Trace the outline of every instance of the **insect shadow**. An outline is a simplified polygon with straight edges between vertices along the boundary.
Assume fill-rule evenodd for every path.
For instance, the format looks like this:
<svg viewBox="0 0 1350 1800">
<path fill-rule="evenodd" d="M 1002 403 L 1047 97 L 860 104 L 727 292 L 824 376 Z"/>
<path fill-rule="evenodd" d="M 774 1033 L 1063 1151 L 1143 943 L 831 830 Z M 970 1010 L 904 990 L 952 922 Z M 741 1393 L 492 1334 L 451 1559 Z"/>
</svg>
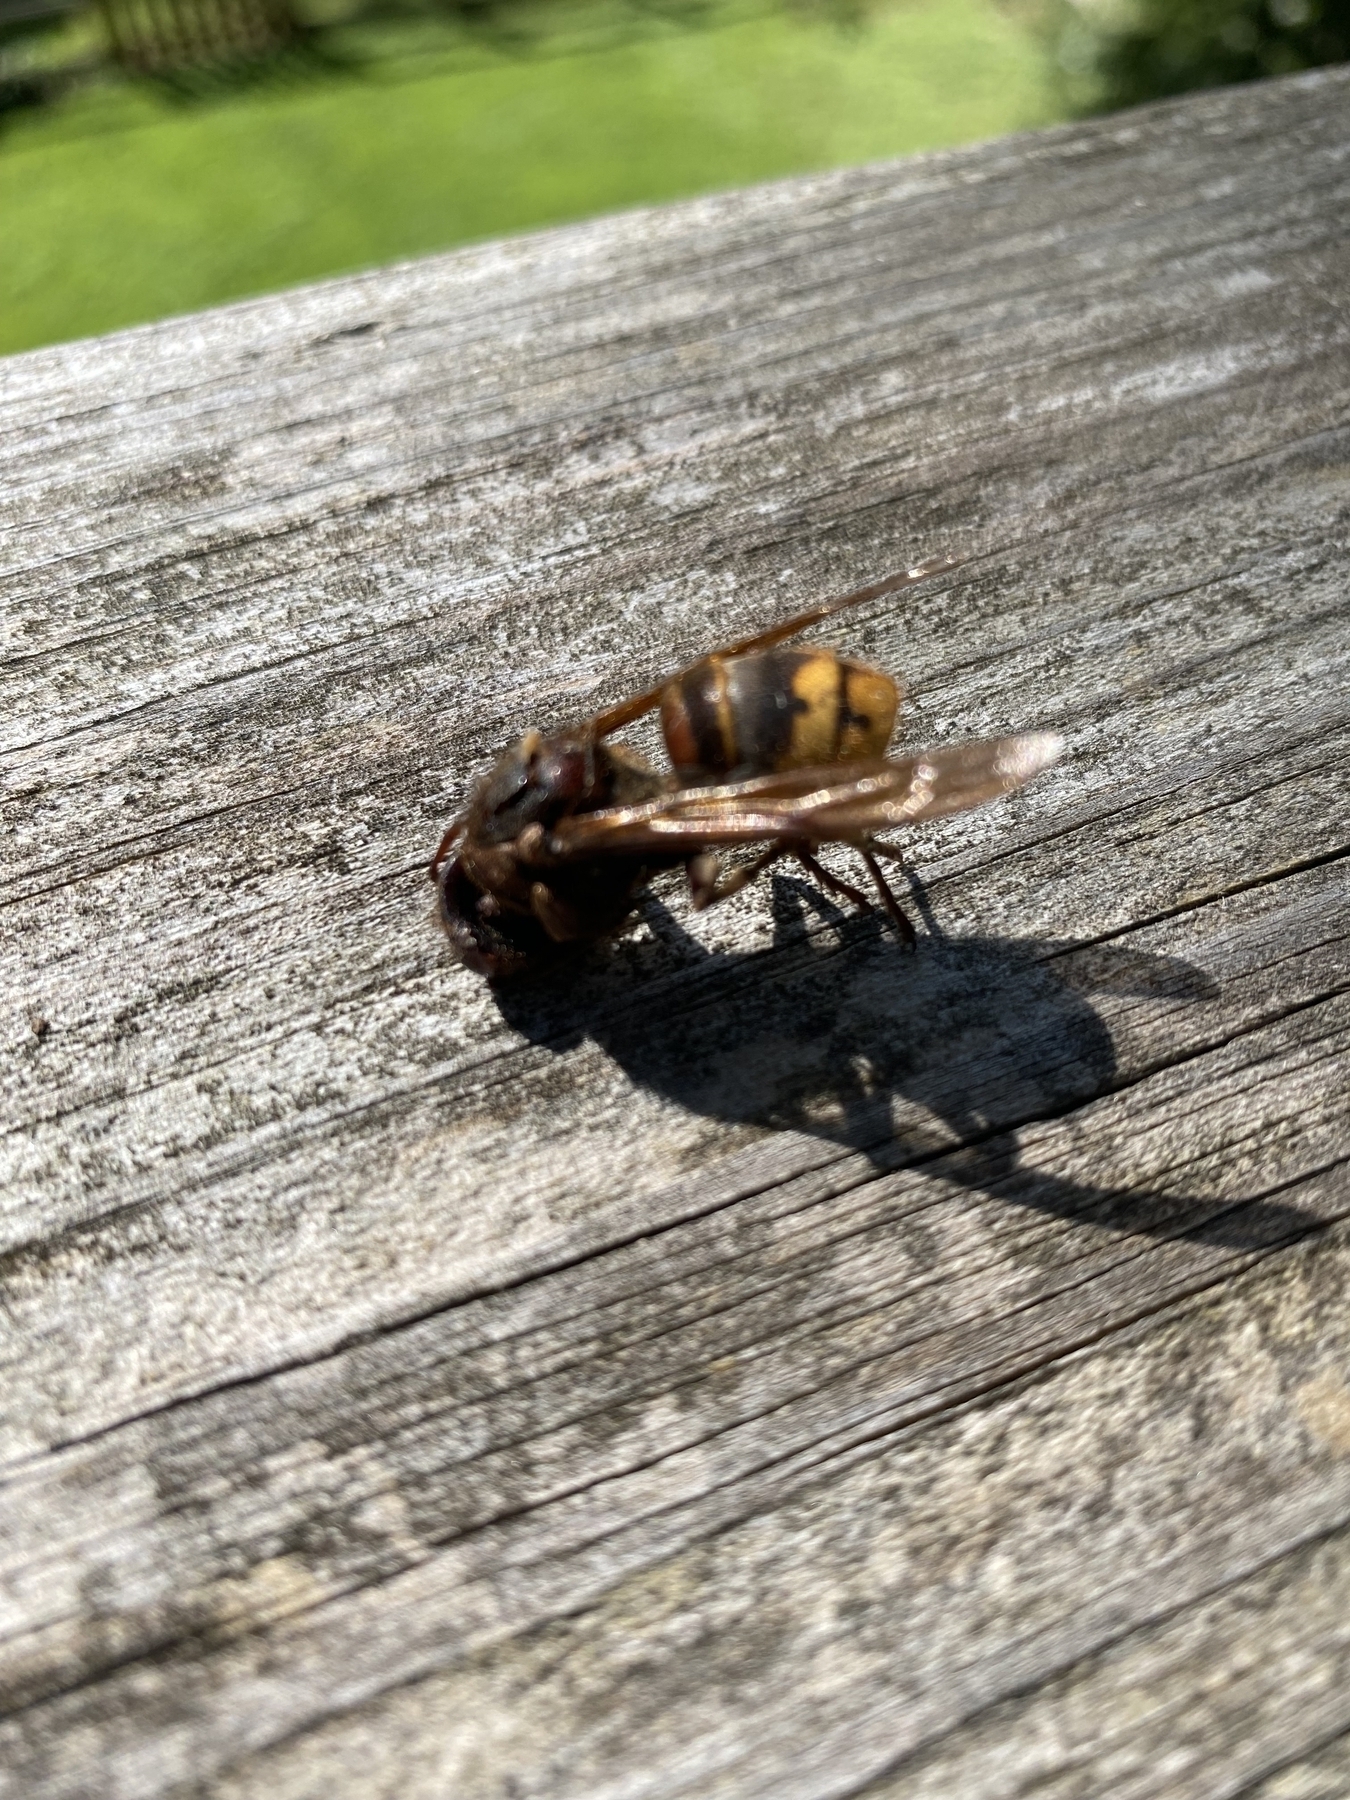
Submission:
<svg viewBox="0 0 1350 1800">
<path fill-rule="evenodd" d="M 540 983 L 494 990 L 506 1022 L 539 1046 L 560 1054 L 591 1038 L 640 1086 L 709 1118 L 758 1128 L 808 1133 L 865 1154 L 879 1172 L 917 1164 L 946 1182 L 1057 1216 L 1131 1232 L 1245 1250 L 1297 1238 L 1321 1227 L 1317 1216 L 1276 1198 L 1214 1198 L 1097 1184 L 1023 1164 L 1019 1129 L 1071 1111 L 1128 1083 L 1109 1029 L 1091 996 L 1147 999 L 1179 1011 L 1214 999 L 1212 978 L 1180 959 L 1139 952 L 1119 945 L 1077 946 L 1067 941 L 941 935 L 918 883 L 910 883 L 929 930 L 910 955 L 872 918 L 841 915 L 829 898 L 804 881 L 776 875 L 771 889 L 777 955 L 768 981 L 762 959 L 706 952 L 659 901 L 649 902 L 647 917 L 658 942 L 592 954 L 587 966 Z M 674 982 L 641 981 L 644 948 L 649 963 L 684 965 Z M 813 914 L 838 928 L 824 934 L 807 931 Z"/>
</svg>

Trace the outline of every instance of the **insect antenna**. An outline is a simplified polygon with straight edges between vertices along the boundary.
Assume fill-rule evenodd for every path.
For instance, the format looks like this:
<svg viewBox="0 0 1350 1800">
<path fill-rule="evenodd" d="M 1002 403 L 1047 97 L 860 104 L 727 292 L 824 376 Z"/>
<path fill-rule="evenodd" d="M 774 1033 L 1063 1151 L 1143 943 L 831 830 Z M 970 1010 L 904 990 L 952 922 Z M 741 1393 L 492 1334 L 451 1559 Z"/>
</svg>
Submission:
<svg viewBox="0 0 1350 1800">
<path fill-rule="evenodd" d="M 956 555 L 931 559 L 801 613 L 751 636 L 720 647 L 713 655 L 724 659 L 768 649 L 838 613 L 957 567 L 966 560 Z M 585 728 L 589 736 L 603 737 L 631 723 L 656 707 L 672 677 L 668 676 L 657 686 L 595 716 Z"/>
</svg>

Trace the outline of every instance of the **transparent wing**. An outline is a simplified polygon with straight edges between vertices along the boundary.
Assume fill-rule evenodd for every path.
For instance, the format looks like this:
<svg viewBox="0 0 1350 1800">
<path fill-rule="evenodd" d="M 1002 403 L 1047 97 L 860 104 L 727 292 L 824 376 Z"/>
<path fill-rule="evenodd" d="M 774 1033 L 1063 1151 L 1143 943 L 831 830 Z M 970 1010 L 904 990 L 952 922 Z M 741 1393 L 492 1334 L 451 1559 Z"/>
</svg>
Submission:
<svg viewBox="0 0 1350 1800">
<path fill-rule="evenodd" d="M 679 854 L 705 848 L 780 839 L 806 844 L 860 840 L 874 834 L 971 808 L 1017 788 L 1059 759 L 1064 740 L 1052 734 L 1030 734 L 927 750 L 910 757 L 794 770 L 719 787 L 678 790 L 637 806 L 601 810 L 564 820 L 547 835 L 546 855 L 569 860 L 599 854 Z"/>
</svg>

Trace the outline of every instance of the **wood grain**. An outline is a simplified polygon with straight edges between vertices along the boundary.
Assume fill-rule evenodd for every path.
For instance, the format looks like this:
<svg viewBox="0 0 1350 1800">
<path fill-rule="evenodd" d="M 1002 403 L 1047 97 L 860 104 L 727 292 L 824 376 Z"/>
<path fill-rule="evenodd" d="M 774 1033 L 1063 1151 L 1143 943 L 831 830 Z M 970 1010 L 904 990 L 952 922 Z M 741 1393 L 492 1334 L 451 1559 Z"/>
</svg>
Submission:
<svg viewBox="0 0 1350 1800">
<path fill-rule="evenodd" d="M 0 1432 L 0 1794 L 34 1800 L 363 1796 L 618 1800 L 1342 1795 L 1350 1765 L 1350 946 L 1347 942 L 1350 600 L 1350 74 L 1329 70 L 940 156 L 799 180 L 458 253 L 1 363 L 0 1266 L 5 1394 Z M 787 610 L 944 551 L 969 557 L 954 574 L 835 622 L 824 637 L 905 677 L 905 742 L 1056 728 L 1070 754 L 1023 796 L 912 835 L 917 956 L 791 876 L 698 917 L 670 881 L 624 937 L 549 980 L 499 994 L 453 964 L 431 921 L 425 859 L 483 761 L 516 731 L 581 715 Z"/>
</svg>

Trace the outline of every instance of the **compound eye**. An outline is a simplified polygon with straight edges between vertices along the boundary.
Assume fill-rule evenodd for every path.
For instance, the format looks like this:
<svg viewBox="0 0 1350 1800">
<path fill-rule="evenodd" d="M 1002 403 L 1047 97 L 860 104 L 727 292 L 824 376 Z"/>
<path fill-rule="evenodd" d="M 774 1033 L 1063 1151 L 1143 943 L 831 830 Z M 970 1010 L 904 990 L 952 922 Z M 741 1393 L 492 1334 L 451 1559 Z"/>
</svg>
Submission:
<svg viewBox="0 0 1350 1800">
<path fill-rule="evenodd" d="M 505 806 L 520 796 L 531 784 L 534 778 L 533 764 L 516 761 L 501 771 L 502 779 L 496 789 L 495 798 L 498 806 Z"/>
<path fill-rule="evenodd" d="M 480 795 L 485 811 L 490 815 L 505 809 L 522 796 L 534 781 L 541 741 L 538 733 L 529 733 L 502 755 L 486 780 Z"/>
<path fill-rule="evenodd" d="M 555 744 L 548 746 L 539 756 L 533 770 L 533 777 L 542 794 L 546 794 L 551 802 L 567 804 L 577 801 L 584 789 L 586 778 L 585 756 L 573 747 Z"/>
</svg>

